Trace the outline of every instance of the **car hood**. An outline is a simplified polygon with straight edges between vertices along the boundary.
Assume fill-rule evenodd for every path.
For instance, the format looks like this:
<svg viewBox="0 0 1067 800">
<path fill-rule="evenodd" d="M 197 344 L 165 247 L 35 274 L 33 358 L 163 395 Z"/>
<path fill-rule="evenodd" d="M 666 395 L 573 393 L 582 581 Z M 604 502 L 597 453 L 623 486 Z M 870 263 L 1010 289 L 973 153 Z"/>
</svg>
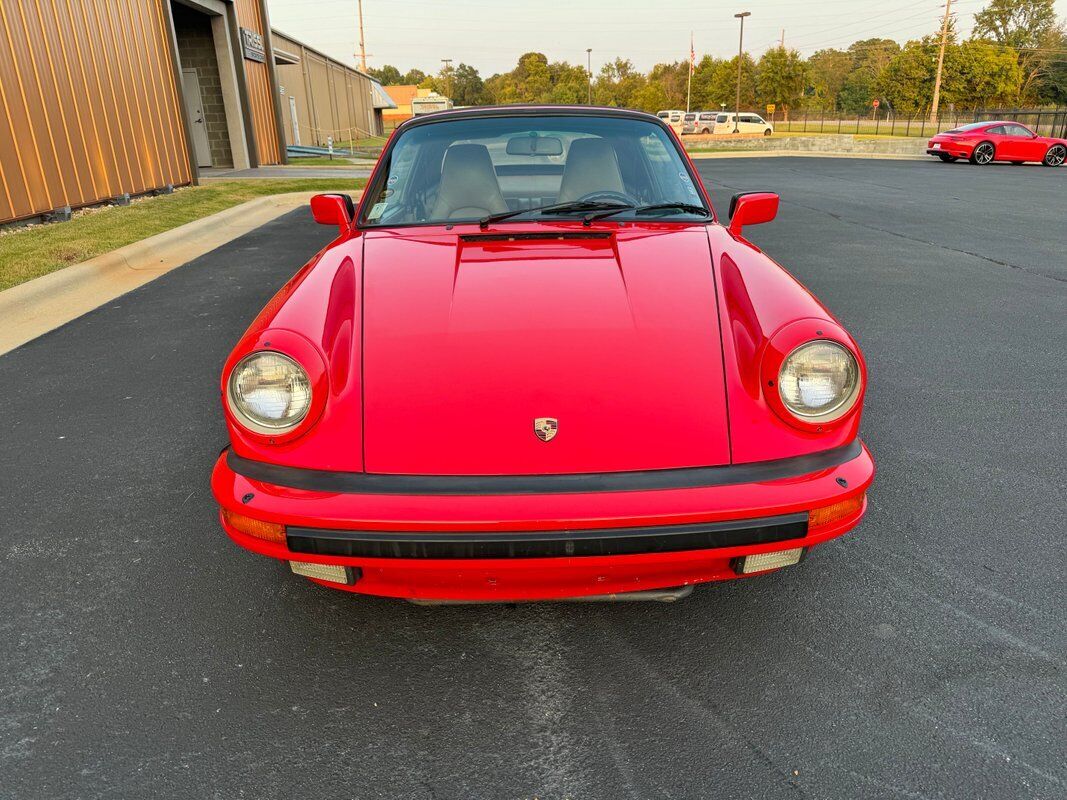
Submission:
<svg viewBox="0 0 1067 800">
<path fill-rule="evenodd" d="M 411 474 L 542 474 L 660 469 L 726 464 L 730 459 L 720 331 L 709 242 L 704 226 L 666 226 L 554 232 L 455 235 L 406 231 L 374 232 L 363 236 L 363 457 L 367 472 Z M 556 420 L 555 435 L 545 441 L 534 432 L 537 419 Z"/>
</svg>

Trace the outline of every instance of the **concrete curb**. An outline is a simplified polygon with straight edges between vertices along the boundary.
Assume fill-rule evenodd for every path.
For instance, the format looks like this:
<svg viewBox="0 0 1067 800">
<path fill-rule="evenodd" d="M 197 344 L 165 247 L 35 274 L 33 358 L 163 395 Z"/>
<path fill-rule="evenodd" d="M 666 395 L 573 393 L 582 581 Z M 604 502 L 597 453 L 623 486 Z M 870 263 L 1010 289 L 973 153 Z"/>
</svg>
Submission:
<svg viewBox="0 0 1067 800">
<path fill-rule="evenodd" d="M 788 150 L 766 151 L 689 151 L 689 156 L 694 159 L 735 158 L 763 158 L 786 157 L 823 158 L 866 159 L 889 160 L 930 160 L 931 156 L 916 154 L 888 154 L 853 152 L 828 152 Z"/>
<path fill-rule="evenodd" d="M 123 247 L 0 292 L 0 317 L 4 322 L 0 332 L 0 355 L 68 322 L 294 209 L 307 204 L 315 192 L 297 192 L 261 197 Z"/>
</svg>

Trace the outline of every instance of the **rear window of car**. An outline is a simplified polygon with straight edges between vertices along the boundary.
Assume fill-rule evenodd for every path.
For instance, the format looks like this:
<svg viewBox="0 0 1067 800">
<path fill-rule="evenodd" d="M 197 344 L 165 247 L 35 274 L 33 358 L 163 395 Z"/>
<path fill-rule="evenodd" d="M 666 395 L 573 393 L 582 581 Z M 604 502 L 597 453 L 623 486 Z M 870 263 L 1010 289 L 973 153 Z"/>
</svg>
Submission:
<svg viewBox="0 0 1067 800">
<path fill-rule="evenodd" d="M 977 129 L 989 124 L 988 122 L 974 122 L 957 127 L 945 132 L 950 133 L 959 133 Z"/>
<path fill-rule="evenodd" d="M 695 121 L 697 117 L 698 116 L 694 113 L 687 113 L 684 117 L 686 121 Z"/>
</svg>

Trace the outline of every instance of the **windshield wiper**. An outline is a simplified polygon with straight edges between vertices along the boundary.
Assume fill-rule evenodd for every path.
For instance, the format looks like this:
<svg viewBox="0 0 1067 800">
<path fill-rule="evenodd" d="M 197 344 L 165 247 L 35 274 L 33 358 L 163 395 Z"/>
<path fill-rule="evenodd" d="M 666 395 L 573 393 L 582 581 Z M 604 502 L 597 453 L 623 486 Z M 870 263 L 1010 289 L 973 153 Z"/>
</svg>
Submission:
<svg viewBox="0 0 1067 800">
<path fill-rule="evenodd" d="M 630 205 L 621 203 L 600 201 L 572 201 L 491 214 L 484 217 L 479 221 L 480 228 L 485 229 L 489 224 L 506 220 L 523 214 L 555 212 L 565 213 L 587 211 L 605 211 L 610 210 L 612 213 L 630 208 Z"/>
<path fill-rule="evenodd" d="M 645 214 L 661 210 L 676 210 L 706 217 L 710 216 L 710 212 L 702 206 L 684 202 L 667 202 L 633 207 L 627 207 L 617 208 L 587 215 L 584 220 L 588 222 L 609 217 L 627 210 L 632 210 L 635 215 Z"/>
</svg>

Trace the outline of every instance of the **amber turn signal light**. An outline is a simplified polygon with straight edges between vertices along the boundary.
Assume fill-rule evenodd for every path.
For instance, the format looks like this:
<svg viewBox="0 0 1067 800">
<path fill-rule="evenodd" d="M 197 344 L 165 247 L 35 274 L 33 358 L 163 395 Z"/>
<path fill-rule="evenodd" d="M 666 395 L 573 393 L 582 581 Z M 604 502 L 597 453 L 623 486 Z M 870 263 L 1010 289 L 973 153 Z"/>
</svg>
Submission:
<svg viewBox="0 0 1067 800">
<path fill-rule="evenodd" d="M 240 532 L 268 542 L 286 545 L 286 529 L 284 525 L 262 521 L 239 514 L 223 507 L 222 513 L 226 523 L 236 530 Z"/>
<path fill-rule="evenodd" d="M 840 502 L 812 510 L 809 515 L 809 530 L 833 524 L 856 514 L 862 509 L 865 498 L 865 492 Z"/>
</svg>

